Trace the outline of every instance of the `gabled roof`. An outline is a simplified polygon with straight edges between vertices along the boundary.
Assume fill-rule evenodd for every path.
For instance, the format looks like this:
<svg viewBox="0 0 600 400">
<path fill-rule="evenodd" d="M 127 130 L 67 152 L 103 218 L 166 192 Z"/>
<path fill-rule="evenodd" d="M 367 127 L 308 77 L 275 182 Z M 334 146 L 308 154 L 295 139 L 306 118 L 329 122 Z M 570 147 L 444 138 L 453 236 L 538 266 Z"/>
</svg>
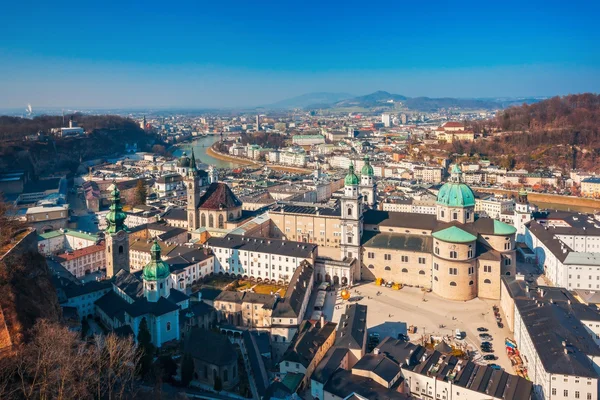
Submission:
<svg viewBox="0 0 600 400">
<path fill-rule="evenodd" d="M 234 208 L 242 206 L 242 203 L 231 190 L 227 184 L 214 182 L 210 185 L 199 200 L 197 208 L 214 210 Z"/>
<path fill-rule="evenodd" d="M 366 328 L 367 306 L 358 304 L 346 305 L 345 313 L 341 317 L 337 331 L 335 345 L 345 347 L 351 349 L 362 349 L 365 341 L 366 333 Z"/>
</svg>

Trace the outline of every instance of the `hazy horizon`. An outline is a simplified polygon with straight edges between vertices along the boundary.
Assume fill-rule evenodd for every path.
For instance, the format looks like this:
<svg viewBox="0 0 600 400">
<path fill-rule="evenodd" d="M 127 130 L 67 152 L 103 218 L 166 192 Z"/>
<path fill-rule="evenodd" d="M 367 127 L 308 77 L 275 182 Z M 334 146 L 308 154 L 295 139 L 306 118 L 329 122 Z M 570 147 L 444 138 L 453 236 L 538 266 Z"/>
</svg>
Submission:
<svg viewBox="0 0 600 400">
<path fill-rule="evenodd" d="M 245 108 L 261 106 L 313 92 L 343 92 L 362 95 L 382 90 L 411 97 L 454 97 L 459 98 L 542 97 L 600 91 L 600 31 L 596 27 L 595 15 L 600 14 L 600 4 L 574 1 L 567 4 L 558 1 L 504 2 L 500 11 L 494 4 L 463 2 L 460 7 L 442 2 L 431 2 L 425 5 L 376 2 L 367 7 L 357 2 L 306 2 L 300 7 L 284 4 L 261 6 L 234 1 L 227 4 L 178 3 L 177 8 L 165 8 L 163 3 L 150 1 L 142 7 L 114 2 L 91 4 L 64 2 L 49 9 L 40 2 L 14 3 L 6 4 L 0 17 L 0 109 L 20 109 L 31 103 L 34 108 Z"/>
</svg>

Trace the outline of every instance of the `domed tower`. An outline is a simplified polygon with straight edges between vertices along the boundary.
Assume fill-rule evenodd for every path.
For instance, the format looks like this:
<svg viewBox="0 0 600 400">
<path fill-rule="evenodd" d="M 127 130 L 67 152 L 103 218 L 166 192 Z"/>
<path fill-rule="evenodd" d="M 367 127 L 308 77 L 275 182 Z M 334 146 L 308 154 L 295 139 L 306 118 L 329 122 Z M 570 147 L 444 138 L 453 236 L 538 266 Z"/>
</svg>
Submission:
<svg viewBox="0 0 600 400">
<path fill-rule="evenodd" d="M 129 237 L 127 232 L 127 228 L 124 223 L 127 216 L 122 210 L 120 194 L 115 181 L 108 189 L 111 191 L 111 203 L 110 210 L 106 217 L 108 226 L 105 232 L 105 254 L 107 273 L 108 278 L 113 277 L 118 271 L 123 270 L 129 271 L 130 267 L 129 260 Z"/>
<path fill-rule="evenodd" d="M 200 197 L 200 185 L 194 152 L 192 149 L 192 155 L 189 163 L 190 167 L 187 169 L 187 173 L 184 178 L 184 182 L 187 192 L 187 206 L 188 230 L 192 231 L 199 228 L 199 220 L 197 207 Z"/>
<path fill-rule="evenodd" d="M 438 193 L 437 202 L 437 220 L 445 222 L 450 222 L 455 221 L 461 223 L 469 223 L 474 222 L 475 197 L 473 192 L 469 186 L 461 182 L 461 177 L 462 173 L 459 167 L 455 164 L 452 169 L 450 181 L 443 185 Z"/>
<path fill-rule="evenodd" d="M 364 165 L 361 171 L 361 176 L 360 191 L 364 198 L 367 205 L 372 208 L 374 207 L 376 200 L 376 188 L 374 176 L 374 170 L 371 164 L 370 165 L 369 157 L 365 155 L 364 160 Z"/>
<path fill-rule="evenodd" d="M 144 267 L 142 275 L 143 281 L 144 295 L 149 302 L 154 302 L 158 301 L 160 297 L 168 297 L 170 293 L 167 283 L 167 280 L 170 274 L 169 265 L 161 259 L 161 249 L 157 241 L 155 240 L 151 249 L 151 261 Z"/>
<path fill-rule="evenodd" d="M 341 199 L 341 238 L 340 242 L 341 254 L 342 259 L 348 257 L 358 259 L 358 269 L 360 269 L 361 256 L 360 247 L 360 242 L 363 229 L 363 213 L 362 196 L 359 191 L 359 185 L 360 181 L 358 177 L 354 172 L 354 165 L 350 164 L 349 171 L 344 180 L 345 186 L 344 191 L 344 195 Z"/>
<path fill-rule="evenodd" d="M 181 175 L 185 176 L 188 172 L 189 169 L 191 165 L 191 159 L 187 156 L 186 152 L 183 152 L 177 163 L 177 172 Z"/>
</svg>

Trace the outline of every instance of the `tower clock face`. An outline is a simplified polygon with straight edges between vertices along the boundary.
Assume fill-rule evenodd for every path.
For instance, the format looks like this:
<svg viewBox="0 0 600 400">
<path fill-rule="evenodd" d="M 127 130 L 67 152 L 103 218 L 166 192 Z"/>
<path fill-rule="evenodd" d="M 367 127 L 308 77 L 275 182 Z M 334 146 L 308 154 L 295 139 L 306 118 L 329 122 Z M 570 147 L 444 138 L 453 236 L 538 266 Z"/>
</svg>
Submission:
<svg viewBox="0 0 600 400">
<path fill-rule="evenodd" d="M 120 241 L 124 240 L 126 236 L 126 233 L 123 231 L 118 231 L 115 236 L 114 235 L 115 240 Z"/>
</svg>

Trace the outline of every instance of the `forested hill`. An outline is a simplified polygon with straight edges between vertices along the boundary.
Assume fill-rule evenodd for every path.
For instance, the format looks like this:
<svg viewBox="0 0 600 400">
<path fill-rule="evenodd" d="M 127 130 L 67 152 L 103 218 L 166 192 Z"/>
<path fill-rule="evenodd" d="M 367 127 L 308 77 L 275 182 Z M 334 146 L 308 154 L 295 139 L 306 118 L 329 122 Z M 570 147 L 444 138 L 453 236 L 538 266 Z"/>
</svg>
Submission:
<svg viewBox="0 0 600 400">
<path fill-rule="evenodd" d="M 566 170 L 578 168 L 600 172 L 600 95 L 588 93 L 548 99 L 534 104 L 511 107 L 499 112 L 494 119 L 486 121 L 475 121 L 469 122 L 474 131 L 493 135 L 488 136 L 486 140 L 478 141 L 469 145 L 456 143 L 454 151 L 459 152 L 476 153 L 494 160 L 503 159 L 506 166 L 522 167 L 530 169 L 538 167 L 559 166 Z"/>
<path fill-rule="evenodd" d="M 62 116 L 50 116 L 46 115 L 38 116 L 32 119 L 18 117 L 4 116 L 0 116 L 0 141 L 19 140 L 23 139 L 27 135 L 31 135 L 40 132 L 49 133 L 51 129 L 68 126 L 68 121 L 72 118 L 75 123 L 89 133 L 99 129 L 124 129 L 132 134 L 139 133 L 143 133 L 136 122 L 128 118 L 112 115 L 93 115 L 73 114 L 64 117 L 64 124 Z"/>
<path fill-rule="evenodd" d="M 33 135 L 39 132 L 47 134 L 54 128 L 59 128 L 68 124 L 63 122 L 63 116 L 41 116 L 30 119 L 15 117 L 0 116 L 0 170 L 17 168 L 27 170 L 36 175 L 44 173 L 63 172 L 74 172 L 79 166 L 81 161 L 115 156 L 123 153 L 127 145 L 137 144 L 139 150 L 149 150 L 156 141 L 156 135 L 143 131 L 134 120 L 112 115 L 89 115 L 76 114 L 64 117 L 66 122 L 72 117 L 74 122 L 85 130 L 87 134 L 84 138 L 60 138 L 48 135 L 46 140 L 38 141 L 28 141 L 24 140 L 27 135 Z"/>
</svg>

